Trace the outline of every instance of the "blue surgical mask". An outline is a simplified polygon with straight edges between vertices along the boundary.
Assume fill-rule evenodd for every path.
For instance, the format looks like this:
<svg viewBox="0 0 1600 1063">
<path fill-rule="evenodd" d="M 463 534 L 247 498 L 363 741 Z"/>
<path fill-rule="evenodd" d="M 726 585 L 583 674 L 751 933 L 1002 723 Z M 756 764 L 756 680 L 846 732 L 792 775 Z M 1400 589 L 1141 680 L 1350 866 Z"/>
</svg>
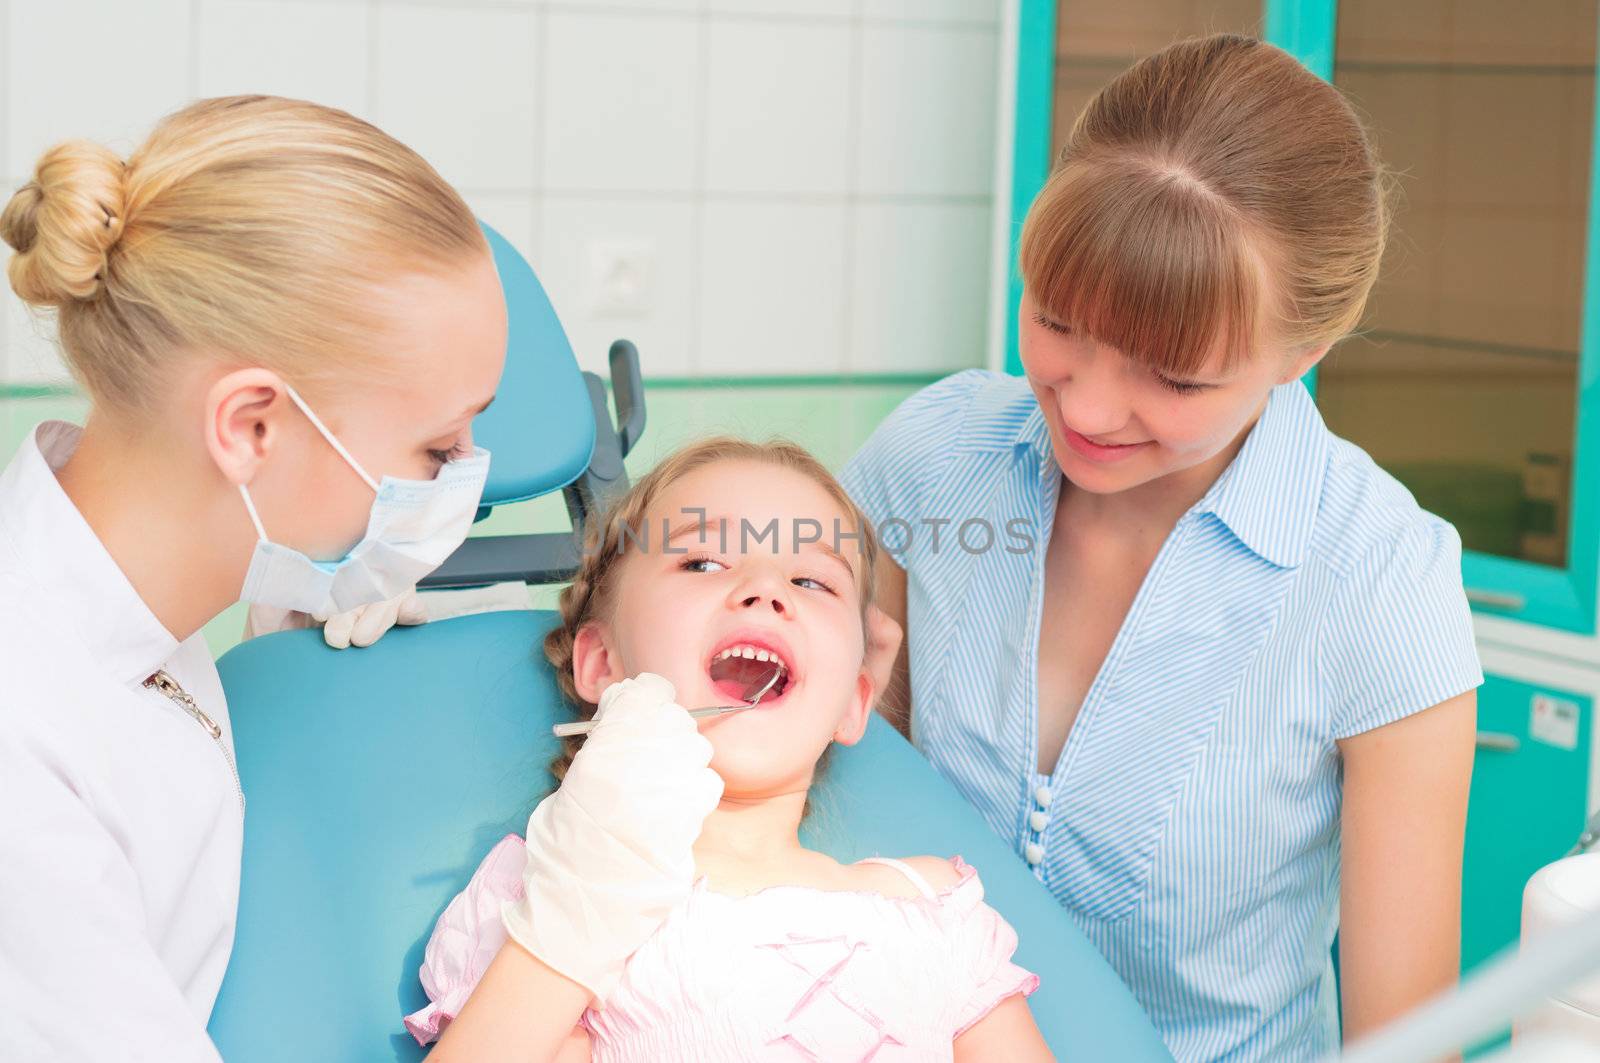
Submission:
<svg viewBox="0 0 1600 1063">
<path fill-rule="evenodd" d="M 325 617 L 402 595 L 449 557 L 466 537 L 477 511 L 489 467 L 489 451 L 476 447 L 470 457 L 446 463 L 433 480 L 408 480 L 386 476 L 375 482 L 293 389 L 285 385 L 288 396 L 318 431 L 376 494 L 364 537 L 339 561 L 316 561 L 294 548 L 270 541 L 245 484 L 239 488 L 258 538 L 240 595 L 241 600 Z"/>
</svg>

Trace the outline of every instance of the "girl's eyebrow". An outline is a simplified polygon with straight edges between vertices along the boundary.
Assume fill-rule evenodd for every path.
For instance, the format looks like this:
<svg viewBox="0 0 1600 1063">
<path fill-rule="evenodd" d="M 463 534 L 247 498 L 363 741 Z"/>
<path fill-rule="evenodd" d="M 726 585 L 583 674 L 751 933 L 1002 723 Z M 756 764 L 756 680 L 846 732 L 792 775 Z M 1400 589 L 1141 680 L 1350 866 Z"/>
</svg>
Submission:
<svg viewBox="0 0 1600 1063">
<path fill-rule="evenodd" d="M 677 529 L 669 532 L 663 544 L 669 543 L 690 532 L 698 532 L 698 540 L 704 543 L 707 539 L 706 531 L 715 521 L 707 519 L 701 519 L 681 526 Z"/>
<path fill-rule="evenodd" d="M 849 560 L 836 549 L 819 540 L 815 544 L 823 553 L 839 562 L 850 574 L 852 581 L 855 577 L 855 570 Z"/>
<path fill-rule="evenodd" d="M 727 517 L 716 517 L 696 520 L 683 525 L 667 534 L 664 544 L 669 544 L 684 535 L 693 532 L 698 532 L 698 542 L 707 542 L 706 530 L 714 525 L 725 526 L 730 523 Z M 802 545 L 813 546 L 842 565 L 854 581 L 855 571 L 849 559 L 822 539 L 808 541 Z M 776 547 L 776 537 L 774 533 L 773 542 Z M 764 527 L 757 532 L 765 532 Z"/>
</svg>

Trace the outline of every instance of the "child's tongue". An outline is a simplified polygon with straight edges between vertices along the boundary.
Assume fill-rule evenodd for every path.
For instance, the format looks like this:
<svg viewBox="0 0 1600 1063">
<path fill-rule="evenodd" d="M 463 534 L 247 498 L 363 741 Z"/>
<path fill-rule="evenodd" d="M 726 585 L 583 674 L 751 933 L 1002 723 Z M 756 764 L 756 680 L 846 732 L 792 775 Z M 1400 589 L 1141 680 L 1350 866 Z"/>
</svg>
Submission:
<svg viewBox="0 0 1600 1063">
<path fill-rule="evenodd" d="M 737 704 L 746 701 L 747 684 L 728 680 L 716 680 L 713 685 L 726 703 Z"/>
<path fill-rule="evenodd" d="M 715 688 L 731 704 L 747 702 L 769 681 L 773 672 L 780 666 L 770 661 L 761 661 L 739 657 L 714 659 L 709 668 L 709 674 Z"/>
</svg>

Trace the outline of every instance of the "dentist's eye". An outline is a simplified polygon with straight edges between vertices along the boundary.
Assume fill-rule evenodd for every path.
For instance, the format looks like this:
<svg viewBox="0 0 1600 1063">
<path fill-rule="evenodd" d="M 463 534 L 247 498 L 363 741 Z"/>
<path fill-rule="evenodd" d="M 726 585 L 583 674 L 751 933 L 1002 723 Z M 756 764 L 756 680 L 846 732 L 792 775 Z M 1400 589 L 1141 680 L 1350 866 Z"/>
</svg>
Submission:
<svg viewBox="0 0 1600 1063">
<path fill-rule="evenodd" d="M 692 556 L 686 558 L 679 563 L 680 570 L 700 573 L 711 572 L 719 570 L 726 570 L 727 566 L 722 563 L 708 556 Z M 715 570 L 707 566 L 716 566 Z"/>
<path fill-rule="evenodd" d="M 440 466 L 468 457 L 471 453 L 471 448 L 462 441 L 458 441 L 446 450 L 430 448 L 427 452 L 430 459 Z"/>
<path fill-rule="evenodd" d="M 830 594 L 836 594 L 834 588 L 823 580 L 810 577 L 796 577 L 790 581 L 792 585 L 808 589 L 818 589 Z"/>
</svg>

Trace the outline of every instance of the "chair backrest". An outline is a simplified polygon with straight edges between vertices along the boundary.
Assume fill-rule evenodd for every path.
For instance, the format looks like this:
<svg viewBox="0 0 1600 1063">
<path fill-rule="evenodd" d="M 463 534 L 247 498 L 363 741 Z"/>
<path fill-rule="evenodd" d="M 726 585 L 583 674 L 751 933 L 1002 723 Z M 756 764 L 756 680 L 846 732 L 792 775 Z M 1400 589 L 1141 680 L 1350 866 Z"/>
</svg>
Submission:
<svg viewBox="0 0 1600 1063">
<path fill-rule="evenodd" d="M 419 1060 L 424 1053 L 404 1031 L 399 1018 L 425 1002 L 416 976 L 424 945 L 438 915 L 498 838 L 524 828 L 527 815 L 552 783 L 545 769 L 557 746 L 549 728 L 568 714 L 538 647 L 554 618 L 550 613 L 497 611 L 393 631 L 371 649 L 341 653 L 327 650 L 314 630 L 286 632 L 245 642 L 220 660 L 247 801 L 241 906 L 234 953 L 209 1029 L 229 1063 L 281 1060 L 288 1051 L 322 1060 Z M 1170 1059 L 1129 992 L 1056 902 L 948 783 L 890 728 L 877 719 L 861 745 L 835 751 L 818 794 L 814 844 L 844 860 L 870 855 L 960 854 L 981 871 L 990 902 L 1014 924 L 1021 938 L 1018 961 L 1042 976 L 1033 1012 L 1061 1059 L 1138 1061 Z"/>
<path fill-rule="evenodd" d="M 493 454 L 483 498 L 484 507 L 530 499 L 564 487 L 578 478 L 588 466 L 595 446 L 595 423 L 588 392 L 565 333 L 545 291 L 527 261 L 496 231 L 483 225 L 504 290 L 508 315 L 507 358 L 495 402 L 472 422 L 475 441 Z"/>
</svg>

